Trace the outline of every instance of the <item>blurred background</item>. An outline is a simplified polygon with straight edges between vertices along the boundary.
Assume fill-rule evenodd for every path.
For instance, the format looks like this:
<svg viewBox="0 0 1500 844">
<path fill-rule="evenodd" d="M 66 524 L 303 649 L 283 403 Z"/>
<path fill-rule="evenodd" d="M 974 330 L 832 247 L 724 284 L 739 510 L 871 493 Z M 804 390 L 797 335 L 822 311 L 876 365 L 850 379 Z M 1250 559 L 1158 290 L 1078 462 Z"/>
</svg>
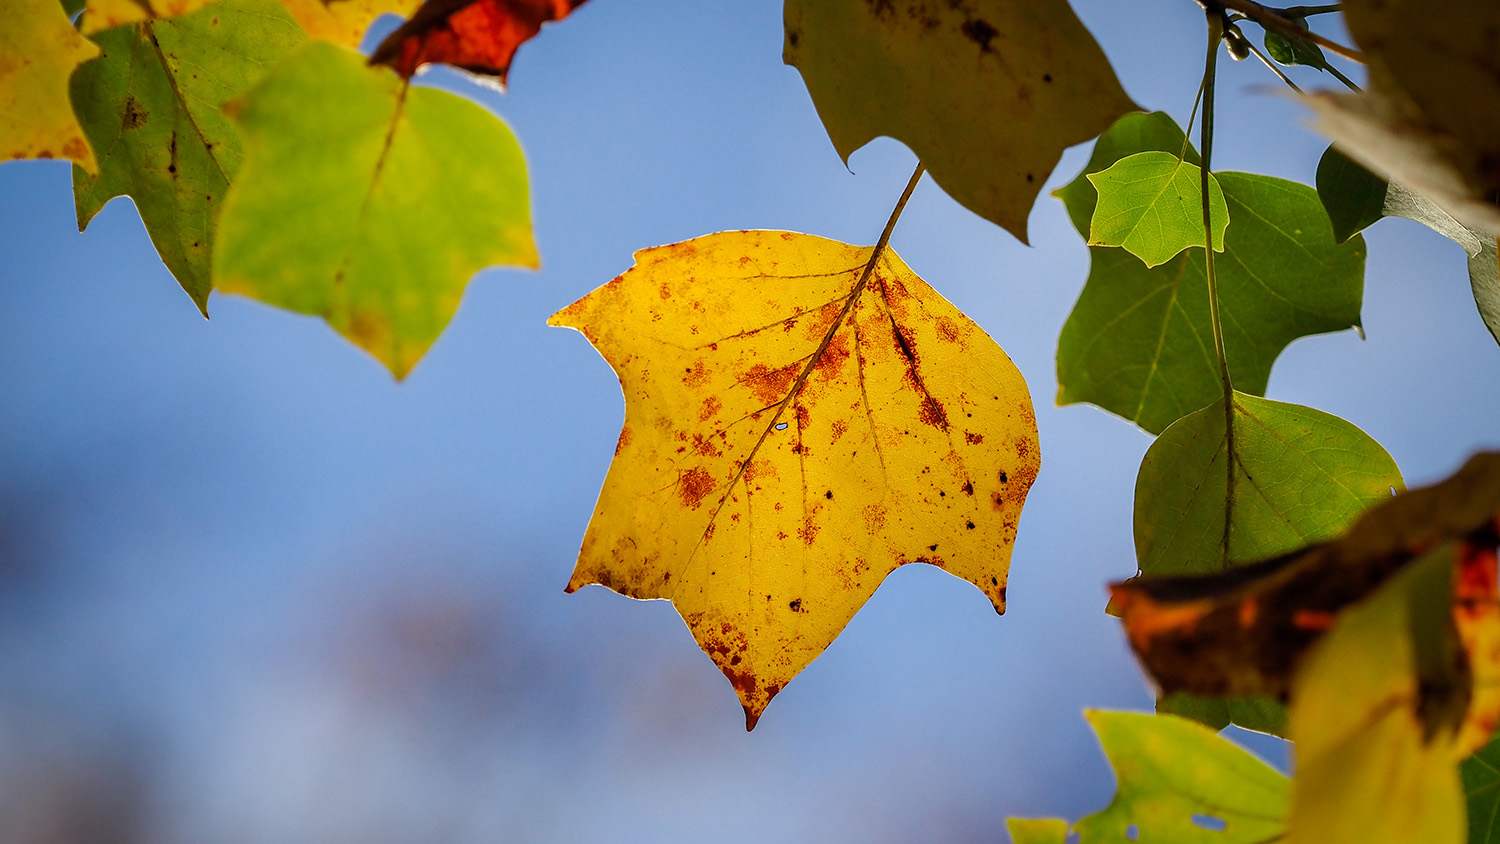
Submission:
<svg viewBox="0 0 1500 844">
<path fill-rule="evenodd" d="M 82 236 L 76 232 L 68 166 L 50 161 L 0 164 L 0 840 L 9 844 L 440 844 L 470 842 L 1003 842 L 1007 814 L 1080 816 L 1107 803 L 1114 779 L 1080 713 L 1085 707 L 1149 709 L 1152 699 L 1105 606 L 1105 583 L 1135 572 L 1130 526 L 1134 476 L 1150 437 L 1091 406 L 1053 407 L 1055 338 L 1087 275 L 1088 253 L 1057 201 L 1044 195 L 1032 216 L 1030 249 L 922 182 L 892 240 L 905 261 L 1005 346 L 1030 382 L 1042 438 L 1043 468 L 1022 520 L 1004 618 L 973 587 L 926 565 L 895 572 L 833 646 L 779 696 L 751 735 L 731 689 L 666 602 L 635 602 L 598 587 L 562 594 L 624 415 L 616 378 L 578 333 L 544 327 L 545 317 L 629 267 L 633 250 L 727 229 L 776 227 L 871 244 L 915 163 L 909 150 L 883 138 L 840 163 L 796 71 L 781 64 L 780 3 L 595 0 L 521 49 L 505 95 L 437 70 L 421 81 L 471 95 L 512 126 L 528 152 L 541 272 L 480 272 L 450 328 L 404 384 L 318 321 L 216 294 L 206 323 L 160 263 L 129 200 L 115 200 Z M 1447 475 L 1473 450 L 1500 445 L 1500 352 L 1476 315 L 1460 249 L 1416 224 L 1395 219 L 1370 230 L 1363 341 L 1352 331 L 1295 342 L 1276 365 L 1268 395 L 1343 415 L 1381 441 L 1415 485 Z M 1136 101 L 1186 121 L 1201 73 L 1203 17 L 1188 0 L 1073 0 Z M 1324 143 L 1301 125 L 1306 117 L 1256 62 L 1223 63 L 1216 165 L 1310 182 Z M 1087 145 L 1067 153 L 1047 189 L 1069 181 L 1087 160 Z M 1288 761 L 1278 741 L 1238 734 L 1280 766 Z"/>
</svg>

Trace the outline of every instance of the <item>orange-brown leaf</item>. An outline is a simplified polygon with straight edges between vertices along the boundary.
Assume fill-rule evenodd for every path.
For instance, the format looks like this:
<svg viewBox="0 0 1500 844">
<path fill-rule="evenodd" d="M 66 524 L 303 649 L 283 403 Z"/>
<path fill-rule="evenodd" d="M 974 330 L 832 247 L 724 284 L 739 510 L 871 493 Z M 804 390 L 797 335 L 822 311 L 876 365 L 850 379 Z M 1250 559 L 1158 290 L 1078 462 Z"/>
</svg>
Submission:
<svg viewBox="0 0 1500 844">
<path fill-rule="evenodd" d="M 386 64 L 408 79 L 425 63 L 445 63 L 478 74 L 498 77 L 503 84 L 516 49 L 538 33 L 543 24 L 566 16 L 587 0 L 428 0 L 413 16 L 380 44 L 371 57 L 371 64 Z"/>
</svg>

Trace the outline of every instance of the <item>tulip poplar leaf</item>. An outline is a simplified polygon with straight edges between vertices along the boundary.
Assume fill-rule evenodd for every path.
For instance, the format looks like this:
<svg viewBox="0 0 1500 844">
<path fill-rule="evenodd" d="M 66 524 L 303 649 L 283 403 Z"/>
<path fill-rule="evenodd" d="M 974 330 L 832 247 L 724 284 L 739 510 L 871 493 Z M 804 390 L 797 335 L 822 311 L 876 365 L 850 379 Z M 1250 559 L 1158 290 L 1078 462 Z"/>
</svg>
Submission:
<svg viewBox="0 0 1500 844">
<path fill-rule="evenodd" d="M 1133 421 L 1153 434 L 1223 395 L 1214 347 L 1202 250 L 1190 249 L 1153 268 L 1119 249 L 1092 247 L 1089 279 L 1062 330 L 1057 353 L 1058 404 L 1088 402 Z M 1275 359 L 1295 338 L 1359 326 L 1365 252 L 1363 240 L 1356 237 L 1341 245 L 1334 242 L 1328 218 L 1315 192 L 1306 186 L 1266 176 L 1233 172 L 1217 174 L 1231 222 L 1224 233 L 1224 251 L 1216 263 L 1225 346 L 1233 383 L 1242 393 L 1263 394 Z M 1083 237 L 1088 238 L 1098 194 L 1088 177 L 1133 154 L 1154 149 L 1176 156 L 1186 147 L 1182 132 L 1164 115 L 1130 115 L 1102 136 L 1081 176 L 1057 191 Z M 1195 164 L 1197 156 L 1189 147 L 1182 160 Z"/>
<path fill-rule="evenodd" d="M 670 598 L 697 641 L 729 678 L 752 726 L 773 696 L 828 646 L 891 570 L 908 563 L 928 562 L 977 585 L 999 612 L 1005 607 L 1008 564 L 1023 501 L 1039 467 L 1035 420 L 1024 379 L 999 346 L 902 263 L 896 254 L 790 232 L 744 231 L 715 234 L 635 253 L 635 267 L 553 316 L 550 323 L 579 329 L 617 372 L 626 401 L 624 426 L 568 590 L 597 583 L 634 598 Z"/>
<path fill-rule="evenodd" d="M 385 67 L 368 67 L 357 53 L 327 42 L 311 41 L 293 53 L 230 107 L 243 136 L 245 158 L 222 208 L 213 265 L 215 287 L 295 311 L 322 316 L 331 326 L 382 361 L 399 379 L 413 367 L 451 319 L 470 276 L 487 265 L 536 267 L 524 157 L 510 130 L 479 106 L 445 92 L 410 86 Z"/>
<path fill-rule="evenodd" d="M 1284 775 L 1207 727 L 1176 716 L 1121 712 L 1087 711 L 1087 715 L 1117 776 L 1117 793 L 1107 808 L 1075 822 L 1080 844 L 1100 844 L 1130 841 L 1154 842 L 1217 842 L 1221 844 L 1256 844 L 1273 840 L 1283 828 L 1288 807 L 1289 781 Z"/>
<path fill-rule="evenodd" d="M 587 0 L 427 0 L 408 21 L 385 38 L 372 54 L 371 63 L 389 65 L 401 76 L 409 78 L 427 63 L 445 63 L 478 75 L 495 77 L 503 84 L 516 51 L 520 45 L 537 35 L 544 24 L 566 17 Z"/>
<path fill-rule="evenodd" d="M 303 33 L 274 0 L 226 0 L 184 16 L 111 29 L 96 36 L 106 55 L 82 66 L 72 79 L 72 93 L 81 121 L 100 157 L 97 177 L 75 167 L 73 177 L 76 211 L 81 231 L 114 196 L 129 196 L 134 201 L 154 245 L 168 269 L 205 315 L 211 287 L 211 260 L 219 209 L 242 158 L 239 135 L 219 107 L 247 90 L 269 68 L 306 39 Z"/>
<path fill-rule="evenodd" d="M 57 0 L 0 0 L 0 17 L 6 22 L 0 29 L 0 162 L 12 159 L 67 158 L 92 171 L 96 169 L 95 157 L 70 103 L 68 81 L 75 68 L 99 54 L 99 48 L 77 33 Z"/>
<path fill-rule="evenodd" d="M 1027 218 L 1038 193 L 1066 147 L 1092 139 L 1124 113 L 1136 110 L 1094 39 L 1063 0 L 939 2 L 884 3 L 853 0 L 787 0 L 784 13 L 784 60 L 799 69 L 836 151 L 846 162 L 854 151 L 880 135 L 892 136 L 911 147 L 937 183 L 961 204 L 1026 242 Z"/>
<path fill-rule="evenodd" d="M 1142 260 L 1148 268 L 1158 266 L 1192 246 L 1203 247 L 1205 243 L 1201 196 L 1201 168 L 1166 152 L 1146 151 L 1124 157 L 1100 172 L 1086 174 L 1098 193 L 1088 237 L 1090 246 L 1119 246 Z M 1224 231 L 1230 221 L 1219 181 L 1209 174 L 1210 219 L 1215 252 L 1223 252 Z"/>
</svg>

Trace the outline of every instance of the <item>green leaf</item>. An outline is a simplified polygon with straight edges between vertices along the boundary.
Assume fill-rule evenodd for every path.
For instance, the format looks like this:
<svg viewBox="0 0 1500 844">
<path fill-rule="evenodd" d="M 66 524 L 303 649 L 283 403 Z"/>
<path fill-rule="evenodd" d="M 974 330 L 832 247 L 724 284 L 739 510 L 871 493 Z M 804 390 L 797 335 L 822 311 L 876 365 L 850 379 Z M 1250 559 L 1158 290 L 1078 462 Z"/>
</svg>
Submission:
<svg viewBox="0 0 1500 844">
<path fill-rule="evenodd" d="M 333 327 L 385 363 L 399 379 L 410 370 L 450 320 L 471 275 L 488 265 L 538 266 L 532 238 L 524 157 L 511 131 L 482 108 L 448 93 L 406 86 L 386 67 L 367 67 L 358 53 L 324 42 L 309 42 L 265 77 L 233 108 L 245 141 L 245 160 L 224 204 L 214 265 L 215 286 L 295 311 L 323 316 Z"/>
<path fill-rule="evenodd" d="M 1063 819 L 1032 819 L 1008 818 L 1006 824 L 1013 844 L 1061 844 L 1065 842 L 1068 825 Z"/>
<path fill-rule="evenodd" d="M 1366 509 L 1404 487 L 1397 465 L 1380 445 L 1352 424 L 1322 411 L 1235 393 L 1232 454 L 1222 405 L 1217 402 L 1172 424 L 1147 451 L 1136 484 L 1134 531 L 1139 568 L 1148 575 L 1217 572 L 1232 565 L 1266 558 L 1340 534 Z M 1233 462 L 1232 491 L 1228 467 Z"/>
<path fill-rule="evenodd" d="M 1369 598 L 1341 612 L 1336 623 L 1304 658 L 1294 682 L 1288 732 L 1297 747 L 1298 763 L 1288 814 L 1287 844 L 1357 841 L 1369 844 L 1460 844 L 1464 838 L 1464 794 L 1458 773 L 1455 737 L 1469 699 L 1468 678 L 1434 676 L 1433 670 L 1450 675 L 1469 664 L 1459 653 L 1452 612 L 1454 546 L 1448 543 L 1407 565 Z"/>
<path fill-rule="evenodd" d="M 1118 712 L 1085 712 L 1117 774 L 1117 795 L 1105 810 L 1083 818 L 1074 825 L 1082 844 L 1098 842 L 1216 842 L 1220 844 L 1248 844 L 1276 840 L 1288 809 L 1289 779 L 1247 752 L 1202 725 L 1173 716 Z"/>
<path fill-rule="evenodd" d="M 219 110 L 224 103 L 245 91 L 265 71 L 307 38 L 276 0 L 227 0 L 187 15 L 107 30 L 96 37 L 106 55 L 81 67 L 71 78 L 72 97 L 82 124 L 98 154 L 100 171 L 96 179 L 77 166 L 73 172 L 76 210 L 81 230 L 113 197 L 130 195 L 163 262 L 204 314 L 211 287 L 210 265 L 220 205 L 242 159 L 238 134 Z"/>
<path fill-rule="evenodd" d="M 1066 185 L 1053 191 L 1052 195 L 1063 201 L 1073 225 L 1086 240 L 1090 237 L 1091 219 L 1098 197 L 1097 190 L 1087 176 L 1106 169 L 1122 158 L 1142 151 L 1158 151 L 1170 153 L 1196 166 L 1202 162 L 1195 148 L 1186 142 L 1184 133 L 1171 117 L 1164 112 L 1128 113 L 1113 124 L 1096 140 L 1090 160 L 1082 172 Z"/>
<path fill-rule="evenodd" d="M 1201 168 L 1165 152 L 1147 150 L 1118 160 L 1107 169 L 1086 176 L 1099 192 L 1090 227 L 1089 246 L 1119 246 L 1140 258 L 1148 268 L 1158 266 L 1189 247 L 1205 245 L 1201 197 Z M 1224 231 L 1230 221 L 1219 181 L 1209 174 L 1209 204 L 1215 251 L 1222 252 Z"/>
<path fill-rule="evenodd" d="M 1117 117 L 1136 108 L 1122 88 L 1101 49 L 1064 0 L 970 0 L 964 3 L 909 4 L 860 0 L 786 0 L 784 61 L 798 68 L 836 150 L 844 160 L 875 137 L 890 136 L 908 145 L 926 166 L 934 181 L 964 206 L 1026 241 L 1026 222 L 1037 194 L 1066 148 L 1100 134 Z"/>
<path fill-rule="evenodd" d="M 1316 174 L 1317 192 L 1329 216 L 1336 242 L 1342 243 L 1383 217 L 1388 187 L 1385 181 L 1349 158 L 1331 145 L 1321 157 Z"/>
<path fill-rule="evenodd" d="M 1242 728 L 1279 736 L 1283 736 L 1285 729 L 1286 709 L 1281 703 L 1268 697 L 1244 696 L 1214 698 L 1178 691 L 1157 700 L 1156 712 L 1178 715 L 1220 729 L 1232 723 Z"/>
<path fill-rule="evenodd" d="M 1133 421 L 1153 434 L 1222 394 L 1213 342 L 1202 253 L 1192 249 L 1153 269 L 1118 250 L 1092 247 L 1089 280 L 1062 330 L 1058 351 L 1058 404 L 1089 402 Z M 1224 234 L 1225 252 L 1216 262 L 1226 349 L 1233 383 L 1242 393 L 1263 394 L 1276 356 L 1295 338 L 1359 325 L 1365 249 L 1362 238 L 1335 245 L 1325 213 L 1312 188 L 1272 177 L 1222 172 L 1218 177 L 1233 224 Z"/>
<path fill-rule="evenodd" d="M 1469 844 L 1500 844 L 1500 738 L 1496 738 L 1458 766 L 1467 803 L 1468 833 Z"/>
<path fill-rule="evenodd" d="M 1267 52 L 1274 61 L 1285 66 L 1294 66 L 1301 65 L 1324 69 L 1328 68 L 1326 57 L 1318 45 L 1306 39 L 1288 35 L 1278 30 L 1267 28 L 1265 32 L 1264 44 Z M 1307 26 L 1305 18 L 1294 16 L 1287 18 L 1306 30 Z"/>
</svg>

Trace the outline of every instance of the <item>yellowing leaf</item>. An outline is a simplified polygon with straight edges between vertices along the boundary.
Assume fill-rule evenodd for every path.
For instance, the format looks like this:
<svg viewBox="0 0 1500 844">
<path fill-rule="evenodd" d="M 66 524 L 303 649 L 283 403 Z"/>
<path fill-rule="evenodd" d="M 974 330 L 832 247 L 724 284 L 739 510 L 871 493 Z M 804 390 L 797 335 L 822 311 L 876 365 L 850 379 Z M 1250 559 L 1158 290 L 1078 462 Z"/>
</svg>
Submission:
<svg viewBox="0 0 1500 844">
<path fill-rule="evenodd" d="M 1461 844 L 1465 839 L 1465 797 L 1456 766 L 1463 755 L 1455 739 L 1456 723 L 1444 716 L 1444 701 L 1433 699 L 1433 679 L 1423 671 L 1423 634 L 1446 620 L 1454 556 L 1452 546 L 1445 546 L 1410 565 L 1366 601 L 1343 612 L 1331 630 L 1308 655 L 1293 684 L 1289 731 L 1298 753 L 1297 775 L 1293 785 L 1286 841 L 1291 844 L 1355 841 L 1365 844 Z M 1438 694 L 1468 693 L 1438 686 Z"/>
<path fill-rule="evenodd" d="M 1027 218 L 1038 192 L 1066 148 L 1100 134 L 1119 116 L 1134 109 L 1100 48 L 1064 0 L 970 0 L 966 2 L 877 2 L 862 0 L 786 0 L 784 61 L 798 67 L 836 150 L 843 159 L 877 136 L 888 135 L 906 143 L 927 167 L 935 181 L 960 203 L 1025 241 Z"/>
<path fill-rule="evenodd" d="M 0 0 L 0 19 L 6 23 L 0 29 L 0 160 L 38 158 L 69 158 L 92 172 L 97 171 L 94 155 L 74 115 L 69 96 L 69 76 L 78 65 L 99 54 L 99 48 L 80 36 L 73 28 L 57 0 Z"/>
<path fill-rule="evenodd" d="M 635 267 L 552 317 L 551 324 L 579 328 L 616 370 L 627 401 L 619 444 L 568 589 L 598 583 L 635 598 L 670 598 L 701 646 L 732 681 L 751 727 L 774 695 L 830 643 L 891 570 L 910 562 L 929 562 L 977 585 L 1003 612 L 1009 559 L 1022 504 L 1040 466 L 1034 417 L 1025 381 L 1003 351 L 980 329 L 907 268 L 895 254 L 790 232 L 725 232 L 637 253 Z"/>
<path fill-rule="evenodd" d="M 1067 822 L 1061 819 L 1034 819 L 1008 818 L 1006 824 L 1013 844 L 1064 844 L 1068 827 Z"/>
<path fill-rule="evenodd" d="M 213 0 L 88 0 L 81 21 L 81 29 L 86 34 L 91 34 L 122 25 L 141 22 L 155 18 L 166 18 L 180 16 L 209 5 Z"/>
<path fill-rule="evenodd" d="M 381 15 L 391 13 L 409 17 L 421 4 L 421 0 L 280 0 L 281 4 L 310 37 L 357 48 L 370 24 Z"/>
</svg>

